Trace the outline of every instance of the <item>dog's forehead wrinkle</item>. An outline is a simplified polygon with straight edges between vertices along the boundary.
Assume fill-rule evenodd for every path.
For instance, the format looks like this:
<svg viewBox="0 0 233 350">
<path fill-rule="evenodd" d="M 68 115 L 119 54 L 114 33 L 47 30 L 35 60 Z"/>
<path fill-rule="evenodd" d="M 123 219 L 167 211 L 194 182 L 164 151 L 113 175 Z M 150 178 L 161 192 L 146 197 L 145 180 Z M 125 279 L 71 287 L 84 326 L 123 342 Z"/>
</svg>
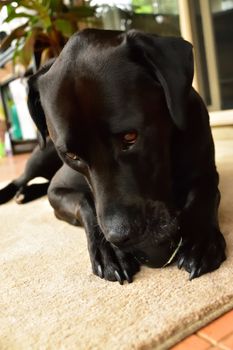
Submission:
<svg viewBox="0 0 233 350">
<path fill-rule="evenodd" d="M 114 79 L 122 77 L 125 79 L 125 73 L 129 74 L 128 79 L 137 73 L 138 67 L 134 62 L 130 59 L 127 47 L 123 46 L 110 46 L 104 47 L 100 45 L 90 45 L 84 49 L 86 50 L 81 50 L 77 56 L 75 64 L 77 71 L 80 75 L 83 72 L 90 72 L 93 77 L 95 76 L 99 79 L 105 74 L 104 79 Z"/>
<path fill-rule="evenodd" d="M 73 34 L 65 46 L 63 52 L 75 53 L 75 55 L 82 50 L 84 50 L 90 46 L 94 47 L 98 47 L 101 49 L 109 47 L 113 47 L 121 45 L 125 40 L 125 36 L 123 32 L 118 30 L 108 30 L 92 29 L 88 28 Z"/>
<path fill-rule="evenodd" d="M 150 90 L 152 82 L 141 67 L 130 61 L 127 56 L 127 50 L 122 49 L 116 49 L 115 47 L 105 48 L 101 51 L 96 47 L 90 46 L 81 51 L 76 61 L 69 62 L 65 61 L 65 56 L 61 58 L 59 63 L 55 64 L 45 76 L 43 82 L 43 94 L 46 100 L 45 104 L 46 118 L 48 115 L 48 120 L 56 114 L 56 120 L 53 124 L 54 131 L 57 130 L 56 135 L 62 128 L 64 136 L 66 134 L 76 135 L 76 130 L 91 127 L 94 133 L 102 137 L 103 133 L 98 132 L 106 130 L 111 134 L 123 133 L 132 130 L 140 131 L 145 121 L 145 117 L 144 98 Z"/>
<path fill-rule="evenodd" d="M 78 109 L 82 109 L 85 119 L 88 115 L 92 118 L 98 115 L 98 109 L 110 114 L 119 108 L 126 113 L 131 113 L 130 108 L 131 97 L 135 95 L 135 90 L 139 89 L 140 81 L 139 76 L 143 75 L 142 69 L 132 62 L 126 57 L 127 53 L 122 50 L 118 50 L 114 47 L 106 48 L 101 51 L 96 47 L 91 45 L 80 52 L 75 62 L 73 61 L 65 60 L 65 56 L 57 62 L 44 77 L 42 84 L 42 89 L 46 95 L 50 97 L 48 103 L 53 108 L 57 109 L 58 113 L 54 112 L 59 115 L 59 111 L 64 110 L 69 119 L 73 120 L 77 117 L 73 110 L 69 111 L 70 107 Z M 127 84 L 124 80 L 127 75 Z M 78 118 L 83 118 L 80 114 Z M 124 120 L 124 118 L 119 119 Z"/>
</svg>

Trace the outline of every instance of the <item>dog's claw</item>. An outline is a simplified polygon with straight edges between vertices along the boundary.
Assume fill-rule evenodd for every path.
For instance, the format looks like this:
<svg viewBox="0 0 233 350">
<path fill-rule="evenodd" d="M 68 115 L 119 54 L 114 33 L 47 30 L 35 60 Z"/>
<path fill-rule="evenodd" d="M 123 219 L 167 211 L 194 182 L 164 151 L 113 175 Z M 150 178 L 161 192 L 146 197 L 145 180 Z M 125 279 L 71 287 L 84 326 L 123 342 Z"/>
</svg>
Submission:
<svg viewBox="0 0 233 350">
<path fill-rule="evenodd" d="M 178 268 L 181 269 L 183 265 L 185 258 L 184 256 L 180 258 L 177 265 L 178 265 Z"/>
<path fill-rule="evenodd" d="M 132 277 L 128 275 L 127 271 L 125 269 L 123 270 L 124 276 L 125 276 L 127 281 L 129 282 L 127 283 L 132 283 L 133 281 Z"/>
<path fill-rule="evenodd" d="M 116 269 L 114 273 L 117 280 L 122 286 L 123 284 L 123 280 L 122 280 L 120 275 L 119 274 L 117 270 Z"/>
<path fill-rule="evenodd" d="M 199 270 L 197 268 L 193 268 L 190 273 L 189 278 L 190 281 L 196 277 L 198 276 L 198 274 Z"/>
<path fill-rule="evenodd" d="M 101 266 L 99 263 L 97 270 L 98 268 L 98 276 L 101 278 L 105 277 L 103 275 L 103 271 Z"/>
</svg>

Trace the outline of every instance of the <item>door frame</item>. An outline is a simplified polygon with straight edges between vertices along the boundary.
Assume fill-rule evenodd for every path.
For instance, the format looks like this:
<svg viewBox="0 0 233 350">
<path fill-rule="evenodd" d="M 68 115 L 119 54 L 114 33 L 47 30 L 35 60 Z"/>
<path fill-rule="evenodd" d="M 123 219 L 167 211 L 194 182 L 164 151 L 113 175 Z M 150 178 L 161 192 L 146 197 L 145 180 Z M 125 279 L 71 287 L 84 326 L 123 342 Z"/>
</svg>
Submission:
<svg viewBox="0 0 233 350">
<path fill-rule="evenodd" d="M 233 109 L 225 110 L 221 110 L 221 102 L 219 80 L 217 66 L 217 61 L 213 27 L 211 10 L 210 5 L 210 0 L 199 1 L 202 21 L 202 25 L 205 49 L 209 81 L 212 83 L 209 85 L 211 100 L 211 104 L 207 106 L 210 113 L 210 124 L 214 126 L 219 125 L 233 125 Z M 195 17 L 192 0 L 178 0 L 180 16 L 180 25 L 182 37 L 192 43 L 197 48 L 194 52 L 194 66 L 195 70 L 193 84 L 196 90 L 202 95 L 203 89 L 203 84 L 201 75 L 199 54 L 198 50 Z"/>
</svg>

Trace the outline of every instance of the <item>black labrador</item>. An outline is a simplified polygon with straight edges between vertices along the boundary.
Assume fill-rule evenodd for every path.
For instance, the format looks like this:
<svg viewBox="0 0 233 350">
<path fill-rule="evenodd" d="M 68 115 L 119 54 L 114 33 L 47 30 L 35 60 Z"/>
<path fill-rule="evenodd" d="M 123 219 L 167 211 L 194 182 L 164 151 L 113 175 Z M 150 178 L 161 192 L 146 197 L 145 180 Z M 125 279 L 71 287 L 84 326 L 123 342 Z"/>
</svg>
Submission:
<svg viewBox="0 0 233 350">
<path fill-rule="evenodd" d="M 29 79 L 29 109 L 40 133 L 41 148 L 45 147 L 48 131 L 63 164 L 52 179 L 48 191 L 48 197 L 57 217 L 74 225 L 82 224 L 85 228 L 93 273 L 110 281 L 132 281 L 132 277 L 139 269 L 139 261 L 136 252 L 153 250 L 154 254 L 165 254 L 163 247 L 175 247 L 182 236 L 182 243 L 177 254 L 177 264 L 179 268 L 184 267 L 189 273 L 191 279 L 218 268 L 225 259 L 225 241 L 219 227 L 217 214 L 220 198 L 218 187 L 219 179 L 215 164 L 213 143 L 207 110 L 200 96 L 192 87 L 193 69 L 192 45 L 181 38 L 161 37 L 133 30 L 127 32 L 87 29 L 72 36 L 57 59 L 51 61 Z"/>
</svg>

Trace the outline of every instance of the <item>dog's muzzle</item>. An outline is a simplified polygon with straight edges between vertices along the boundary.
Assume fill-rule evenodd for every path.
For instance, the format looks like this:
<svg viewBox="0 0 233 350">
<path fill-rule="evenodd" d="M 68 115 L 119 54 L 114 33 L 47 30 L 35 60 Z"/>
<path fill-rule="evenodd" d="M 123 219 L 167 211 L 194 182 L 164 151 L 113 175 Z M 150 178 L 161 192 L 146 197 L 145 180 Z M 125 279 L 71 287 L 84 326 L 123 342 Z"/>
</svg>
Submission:
<svg viewBox="0 0 233 350">
<path fill-rule="evenodd" d="M 171 212 L 163 202 L 155 202 L 149 201 L 147 204 L 147 209 L 146 230 L 140 242 L 132 246 L 128 249 L 140 263 L 152 267 L 164 267 L 171 263 L 175 258 L 182 244 L 182 240 L 178 218 L 178 214 L 171 214 Z"/>
<path fill-rule="evenodd" d="M 135 248 L 132 252 L 136 260 L 138 260 L 141 264 L 156 268 L 164 267 L 168 265 L 173 262 L 182 244 L 182 237 L 180 237 L 180 239 L 178 243 L 174 241 L 175 242 L 168 242 L 155 246 L 145 243 Z"/>
</svg>

